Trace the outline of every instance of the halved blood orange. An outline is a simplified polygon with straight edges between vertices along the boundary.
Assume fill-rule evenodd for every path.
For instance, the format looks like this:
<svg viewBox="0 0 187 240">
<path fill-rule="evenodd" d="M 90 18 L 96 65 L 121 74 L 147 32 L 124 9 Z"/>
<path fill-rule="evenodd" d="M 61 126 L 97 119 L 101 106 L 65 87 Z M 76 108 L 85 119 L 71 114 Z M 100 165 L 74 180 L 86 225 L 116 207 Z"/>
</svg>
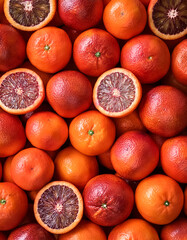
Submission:
<svg viewBox="0 0 187 240">
<path fill-rule="evenodd" d="M 150 28 L 154 34 L 163 39 L 173 40 L 185 36 L 187 33 L 187 19 L 186 15 L 187 9 L 187 4 L 186 0 L 174 0 L 176 1 L 168 0 L 151 0 L 148 6 L 148 21 Z"/>
<path fill-rule="evenodd" d="M 56 10 L 56 0 L 4 0 L 4 12 L 7 19 L 12 26 L 18 29 L 25 31 L 34 31 L 43 27 L 47 25 L 53 18 L 55 14 Z"/>
<path fill-rule="evenodd" d="M 24 114 L 31 111 L 35 110 L 43 101 L 45 97 L 45 91 L 42 79 L 33 71 L 26 68 L 18 68 L 6 72 L 6 73 L 1 76 L 0 81 L 0 107 L 7 112 L 13 114 Z"/>
<path fill-rule="evenodd" d="M 120 117 L 125 116 L 129 114 L 136 109 L 141 99 L 142 93 L 142 89 L 141 85 L 139 81 L 133 73 L 123 68 L 113 68 L 103 73 L 97 80 L 94 86 L 93 93 L 93 101 L 96 108 L 103 114 L 110 117 Z"/>
<path fill-rule="evenodd" d="M 38 192 L 34 201 L 34 211 L 35 217 L 38 223 L 44 228 L 48 231 L 55 234 L 60 234 L 68 232 L 74 228 L 79 223 L 82 218 L 83 214 L 83 201 L 82 196 L 78 189 L 72 184 L 68 182 L 64 181 L 53 181 L 48 184 L 44 187 Z"/>
</svg>

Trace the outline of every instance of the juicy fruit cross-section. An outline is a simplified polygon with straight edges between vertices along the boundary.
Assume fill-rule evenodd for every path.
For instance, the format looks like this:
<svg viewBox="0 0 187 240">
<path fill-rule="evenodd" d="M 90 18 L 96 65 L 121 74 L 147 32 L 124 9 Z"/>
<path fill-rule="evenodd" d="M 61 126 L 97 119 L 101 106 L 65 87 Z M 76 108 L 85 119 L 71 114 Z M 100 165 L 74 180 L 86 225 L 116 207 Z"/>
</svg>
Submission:
<svg viewBox="0 0 187 240">
<path fill-rule="evenodd" d="M 150 240 L 187 240 L 187 77 L 187 0 L 7 0 L 0 0 L 0 240 L 122 240 L 127 239 Z"/>
</svg>

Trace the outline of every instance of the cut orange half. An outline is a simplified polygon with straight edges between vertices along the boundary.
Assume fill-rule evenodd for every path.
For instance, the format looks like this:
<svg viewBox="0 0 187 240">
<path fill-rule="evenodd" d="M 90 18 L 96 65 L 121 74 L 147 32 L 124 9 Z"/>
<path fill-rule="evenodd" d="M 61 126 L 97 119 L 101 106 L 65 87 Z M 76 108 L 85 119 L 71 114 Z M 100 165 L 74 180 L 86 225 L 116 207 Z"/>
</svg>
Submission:
<svg viewBox="0 0 187 240">
<path fill-rule="evenodd" d="M 45 91 L 42 79 L 33 71 L 26 68 L 19 68 L 12 70 L 8 71 L 3 75 L 1 76 L 0 81 L 0 107 L 5 111 L 12 114 L 17 114 L 17 115 L 26 113 L 34 110 L 40 106 L 40 105 L 43 101 L 45 97 Z"/>
<path fill-rule="evenodd" d="M 125 116 L 129 114 L 136 109 L 141 99 L 142 94 L 142 90 L 141 85 L 139 81 L 133 73 L 123 68 L 113 68 L 103 73 L 97 80 L 94 86 L 93 93 L 93 101 L 96 108 L 103 114 L 109 117 L 120 117 Z"/>
<path fill-rule="evenodd" d="M 83 201 L 82 196 L 78 189 L 72 184 L 68 182 L 64 181 L 53 181 L 48 184 L 44 187 L 38 192 L 34 201 L 34 211 L 35 217 L 38 223 L 44 228 L 48 231 L 55 234 L 62 234 L 68 232 L 74 228 L 79 223 L 82 218 L 83 214 Z"/>
<path fill-rule="evenodd" d="M 55 14 L 56 10 L 56 0 L 42 0 L 38 1 L 34 0 L 4 0 L 4 12 L 7 19 L 11 25 L 18 29 L 25 31 L 34 31 L 39 29 L 47 25 L 53 18 Z"/>
<path fill-rule="evenodd" d="M 151 0 L 148 6 L 148 20 L 149 26 L 153 33 L 159 37 L 166 40 L 172 40 L 180 38 L 186 35 L 187 33 L 187 19 L 186 15 L 187 11 L 187 4 L 186 0 L 179 1 L 165 0 L 159 1 L 161 0 Z"/>
</svg>

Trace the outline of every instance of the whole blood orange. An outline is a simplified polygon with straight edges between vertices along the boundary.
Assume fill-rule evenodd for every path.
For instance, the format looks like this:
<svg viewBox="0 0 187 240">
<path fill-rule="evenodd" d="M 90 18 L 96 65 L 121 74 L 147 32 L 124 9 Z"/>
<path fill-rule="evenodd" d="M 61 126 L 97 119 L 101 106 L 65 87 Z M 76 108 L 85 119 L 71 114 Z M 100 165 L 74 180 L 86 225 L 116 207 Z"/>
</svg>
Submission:
<svg viewBox="0 0 187 240">
<path fill-rule="evenodd" d="M 69 137 L 70 141 L 74 148 L 75 148 L 82 153 L 91 156 L 95 156 L 100 154 L 108 150 L 112 145 L 115 139 L 116 130 L 113 121 L 109 118 L 105 116 L 101 113 L 95 110 L 89 110 L 76 116 L 71 122 L 69 128 Z"/>
<path fill-rule="evenodd" d="M 0 107 L 9 113 L 18 115 L 27 113 L 28 112 L 32 111 L 39 107 L 43 101 L 45 97 L 45 91 L 44 87 L 43 82 L 39 76 L 38 74 L 37 74 L 33 71 L 26 68 L 17 68 L 12 70 L 11 70 L 2 75 L 0 79 Z"/>
<path fill-rule="evenodd" d="M 82 196 L 78 189 L 72 184 L 68 182 L 64 181 L 53 181 L 45 186 L 38 192 L 34 201 L 34 212 L 37 222 L 45 229 L 49 232 L 56 234 L 63 234 L 68 232 L 77 226 L 81 220 L 83 215 L 83 201 Z"/>
<path fill-rule="evenodd" d="M 170 137 L 174 136 L 182 131 L 187 125 L 187 98 L 185 94 L 181 91 L 174 87 L 165 85 L 161 85 L 153 88 L 143 97 L 139 107 L 139 111 L 140 117 L 145 127 L 150 131 L 156 134 L 160 135 L 164 137 Z"/>
<path fill-rule="evenodd" d="M 68 137 L 68 127 L 66 121 L 61 117 L 55 113 L 50 111 L 41 111 L 43 112 L 39 112 L 32 114 L 32 116 L 27 120 L 25 129 L 26 135 L 31 144 L 36 147 L 41 149 L 50 151 L 54 151 L 60 148 L 66 141 Z"/>
<path fill-rule="evenodd" d="M 162 168 L 166 174 L 174 179 L 179 182 L 183 183 L 187 183 L 187 136 L 182 136 L 178 136 L 171 138 L 167 139 L 163 144 L 161 148 L 161 152 L 160 159 Z"/>
<path fill-rule="evenodd" d="M 103 229 L 98 225 L 88 220 L 82 219 L 80 223 L 74 229 L 67 233 L 59 235 L 59 240 L 96 240 L 107 240 L 107 238 L 105 233 Z"/>
<path fill-rule="evenodd" d="M 179 43 L 174 49 L 172 53 L 171 64 L 171 68 L 174 75 L 179 82 L 185 85 L 187 85 L 187 39 L 185 39 Z"/>
<path fill-rule="evenodd" d="M 169 69 L 170 65 L 170 53 L 168 48 L 164 41 L 157 37 L 153 35 L 146 35 L 142 34 L 135 37 L 126 42 L 122 49 L 121 54 L 121 66 L 124 68 L 129 70 L 134 73 L 141 83 L 152 83 L 156 82 L 166 75 Z"/>
<path fill-rule="evenodd" d="M 129 185 L 125 181 L 118 177 L 112 174 L 101 174 L 91 179 L 86 185 L 83 191 L 84 207 L 86 216 L 93 222 L 99 225 L 104 226 L 113 226 L 118 224 L 125 220 L 130 214 L 132 210 L 134 202 L 134 195 L 133 191 Z"/>
<path fill-rule="evenodd" d="M 73 46 L 73 57 L 76 65 L 80 71 L 87 75 L 94 76 L 99 76 L 106 71 L 116 66 L 119 61 L 120 55 L 120 48 L 118 43 L 116 39 L 110 34 L 106 31 L 98 28 L 93 28 L 88 30 L 81 33 L 76 39 Z"/>
<path fill-rule="evenodd" d="M 141 85 L 139 81 L 133 73 L 123 68 L 114 68 L 105 72 L 99 77 L 95 83 L 93 90 L 93 102 L 96 108 L 103 114 L 109 117 L 122 117 L 127 115 L 134 111 L 137 107 L 141 99 L 142 95 L 142 90 Z"/>
<path fill-rule="evenodd" d="M 137 208 L 140 213 L 144 219 L 150 222 L 155 224 L 164 225 L 169 223 L 176 219 L 179 215 L 183 207 L 184 199 L 183 192 L 179 184 L 173 179 L 168 176 L 161 174 L 154 174 L 140 181 L 135 191 L 135 200 Z"/>
<path fill-rule="evenodd" d="M 108 239 L 109 240 L 124 240 L 124 235 L 126 239 L 130 239 L 147 240 L 159 240 L 159 236 L 156 230 L 151 224 L 146 221 L 142 219 L 139 219 L 131 218 L 118 225 L 113 228 L 109 234 Z"/>
<path fill-rule="evenodd" d="M 148 6 L 148 20 L 149 26 L 153 33 L 159 37 L 165 39 L 172 40 L 177 39 L 181 37 L 186 35 L 187 33 L 186 13 L 187 7 L 186 1 L 174 1 L 162 0 L 164 1 L 156 0 L 151 0 Z"/>
<path fill-rule="evenodd" d="M 0 157 L 7 157 L 11 155 L 13 155 L 23 148 L 26 142 L 26 137 L 25 133 L 24 128 L 18 116 L 15 116 L 3 111 L 0 111 Z"/>
<path fill-rule="evenodd" d="M 18 186 L 27 191 L 38 190 L 40 189 L 52 179 L 54 171 L 54 164 L 52 160 L 47 153 L 40 149 L 32 147 L 33 148 L 27 148 L 20 151 L 13 157 L 11 164 L 11 175 L 13 180 Z"/>
<path fill-rule="evenodd" d="M 15 68 L 22 64 L 26 56 L 26 45 L 24 40 L 21 34 L 14 28 L 13 27 L 6 24 L 0 24 L 0 37 L 1 35 L 0 42 L 0 70 L 1 72 L 5 72 L 7 71 Z"/>
<path fill-rule="evenodd" d="M 12 156 L 7 157 L 5 161 L 4 160 L 3 169 L 3 181 L 6 182 L 14 182 L 11 175 L 11 163 L 14 156 L 15 155 L 10 155 Z"/>
<path fill-rule="evenodd" d="M 75 185 L 78 189 L 82 190 L 88 181 L 99 173 L 99 168 L 97 160 L 95 156 L 88 156 L 84 154 L 83 154 L 71 146 L 69 146 L 65 148 L 58 152 L 54 162 L 55 166 L 55 179 L 57 180 L 61 180 L 69 182 Z"/>
<path fill-rule="evenodd" d="M 158 163 L 159 159 L 159 149 L 157 145 L 148 134 L 142 131 L 137 131 L 128 131 L 123 134 L 117 139 L 112 147 L 111 152 L 111 161 L 114 168 L 117 173 L 122 177 L 126 179 L 135 180 L 139 180 L 144 178 L 150 174 L 156 167 Z"/>
<path fill-rule="evenodd" d="M 51 26 L 47 26 L 32 33 L 32 34 L 27 43 L 26 51 L 27 53 L 28 58 L 32 64 L 33 65 L 40 70 L 44 72 L 50 73 L 54 73 L 64 68 L 70 60 L 72 51 L 72 44 L 67 33 L 64 30 L 57 27 Z"/>
<path fill-rule="evenodd" d="M 68 70 L 66 71 L 62 71 L 54 75 L 49 81 L 46 88 L 46 93 L 48 101 L 54 110 L 61 116 L 67 118 L 72 118 L 76 116 L 89 108 L 92 102 L 92 86 L 88 78 L 78 71 Z"/>
<path fill-rule="evenodd" d="M 58 9 L 59 15 L 61 18 L 64 24 L 69 27 L 78 30 L 85 30 L 94 26 L 101 20 L 103 11 L 103 0 L 59 0 L 58 3 Z"/>
<path fill-rule="evenodd" d="M 0 218 L 0 231 L 4 231 L 11 230 L 19 225 L 23 219 L 26 215 L 28 208 L 28 199 L 26 193 L 14 183 L 5 182 L 1 182 L 0 185 L 0 213 L 1 211 Z"/>
<path fill-rule="evenodd" d="M 111 0 L 106 6 L 103 13 L 103 19 L 104 25 L 108 32 L 115 36 L 116 38 L 123 39 L 129 39 L 141 33 L 146 25 L 147 17 L 145 6 L 138 0 Z"/>
</svg>

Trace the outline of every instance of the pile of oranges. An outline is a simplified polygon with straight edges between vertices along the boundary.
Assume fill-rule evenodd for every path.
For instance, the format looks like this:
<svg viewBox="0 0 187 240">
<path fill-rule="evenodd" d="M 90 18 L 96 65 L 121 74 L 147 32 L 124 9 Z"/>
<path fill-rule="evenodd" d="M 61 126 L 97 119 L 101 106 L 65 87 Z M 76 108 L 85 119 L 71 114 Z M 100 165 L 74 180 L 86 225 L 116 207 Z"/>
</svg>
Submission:
<svg viewBox="0 0 187 240">
<path fill-rule="evenodd" d="M 32 1 L 0 0 L 0 216 L 0 240 L 28 239 L 33 240 L 120 240 L 129 239 L 152 240 L 187 240 L 187 138 L 186 134 L 187 120 L 187 36 L 187 25 L 183 18 L 183 13 L 187 7 L 186 1 L 182 0 L 177 4 L 170 0 L 51 0 Z M 159 20 L 166 8 L 168 12 L 167 26 L 160 27 Z M 176 27 L 172 22 L 176 17 Z"/>
</svg>

